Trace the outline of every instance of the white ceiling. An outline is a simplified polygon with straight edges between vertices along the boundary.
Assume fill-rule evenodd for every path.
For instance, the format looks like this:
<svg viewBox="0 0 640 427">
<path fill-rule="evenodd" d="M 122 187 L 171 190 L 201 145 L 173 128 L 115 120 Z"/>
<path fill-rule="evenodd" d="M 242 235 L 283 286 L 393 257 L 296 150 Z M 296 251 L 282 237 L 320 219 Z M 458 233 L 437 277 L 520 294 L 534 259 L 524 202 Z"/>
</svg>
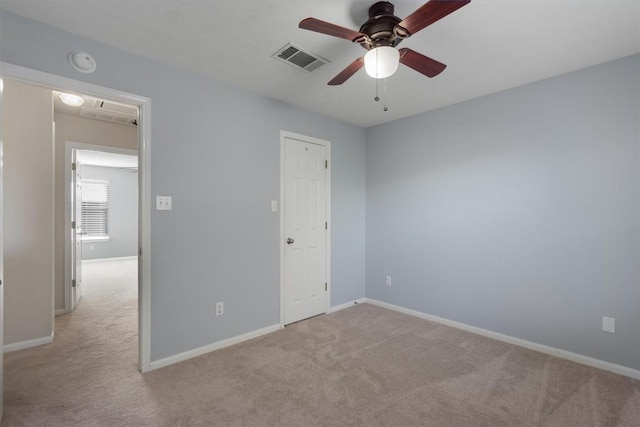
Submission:
<svg viewBox="0 0 640 427">
<path fill-rule="evenodd" d="M 139 55 L 209 76 L 237 86 L 348 122 L 367 127 L 485 95 L 640 52 L 640 0 L 476 0 L 404 41 L 400 47 L 408 47 L 449 65 L 437 78 L 429 79 L 402 65 L 394 76 L 388 79 L 387 112 L 375 101 L 375 81 L 362 70 L 341 86 L 330 87 L 325 84 L 351 62 L 365 52 L 360 46 L 345 40 L 299 29 L 298 21 L 310 16 L 357 30 L 367 18 L 367 9 L 375 0 L 295 0 L 218 1 L 213 0 L 2 0 L 0 8 Z M 289 41 L 332 62 L 309 74 L 273 59 L 271 55 Z M 421 1 L 395 0 L 396 15 L 403 19 L 425 2 Z"/>
</svg>

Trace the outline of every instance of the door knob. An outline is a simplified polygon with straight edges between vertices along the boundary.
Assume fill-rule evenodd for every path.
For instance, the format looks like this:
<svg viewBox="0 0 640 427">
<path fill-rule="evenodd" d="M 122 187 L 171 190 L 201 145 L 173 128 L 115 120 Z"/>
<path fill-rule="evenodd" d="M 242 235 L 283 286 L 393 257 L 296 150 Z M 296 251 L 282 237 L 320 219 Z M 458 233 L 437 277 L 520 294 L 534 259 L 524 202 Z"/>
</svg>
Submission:
<svg viewBox="0 0 640 427">
<path fill-rule="evenodd" d="M 290 238 L 287 238 L 286 243 L 289 244 L 289 245 L 294 243 L 294 239 Z"/>
</svg>

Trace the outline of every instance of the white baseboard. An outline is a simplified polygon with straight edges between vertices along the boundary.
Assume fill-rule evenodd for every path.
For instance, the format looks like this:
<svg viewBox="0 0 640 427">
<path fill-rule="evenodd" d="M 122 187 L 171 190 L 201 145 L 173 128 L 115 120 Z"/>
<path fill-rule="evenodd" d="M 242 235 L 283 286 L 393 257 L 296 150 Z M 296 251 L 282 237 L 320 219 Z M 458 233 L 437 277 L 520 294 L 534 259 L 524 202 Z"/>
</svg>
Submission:
<svg viewBox="0 0 640 427">
<path fill-rule="evenodd" d="M 529 341 L 473 326 L 410 309 L 368 298 L 365 298 L 365 302 L 385 308 L 431 321 L 484 336 L 489 338 L 508 343 L 546 354 L 610 372 L 636 379 L 640 379 L 640 370 L 635 369 L 612 363 L 560 349 Z"/>
<path fill-rule="evenodd" d="M 62 315 L 67 313 L 67 310 L 65 309 L 56 309 L 55 312 L 55 316 L 57 316 Z"/>
<path fill-rule="evenodd" d="M 134 260 L 138 259 L 138 256 L 128 256 L 126 257 L 117 257 L 109 258 L 89 259 L 83 259 L 82 262 L 85 263 L 97 263 L 102 262 L 117 261 Z"/>
<path fill-rule="evenodd" d="M 329 314 L 348 308 L 358 304 L 361 304 L 367 301 L 366 300 L 365 298 L 359 298 L 361 299 L 354 300 L 346 303 L 331 307 L 330 308 L 327 313 L 328 314 Z"/>
<path fill-rule="evenodd" d="M 3 353 L 7 353 L 34 347 L 46 344 L 50 344 L 54 341 L 54 337 L 53 333 L 49 336 L 44 337 L 7 344 L 3 345 Z"/>
<path fill-rule="evenodd" d="M 149 367 L 149 371 L 161 368 L 205 354 L 210 352 L 216 350 L 240 343 L 258 337 L 274 332 L 280 329 L 280 324 L 276 324 L 244 334 L 220 341 L 201 347 L 151 362 Z"/>
</svg>

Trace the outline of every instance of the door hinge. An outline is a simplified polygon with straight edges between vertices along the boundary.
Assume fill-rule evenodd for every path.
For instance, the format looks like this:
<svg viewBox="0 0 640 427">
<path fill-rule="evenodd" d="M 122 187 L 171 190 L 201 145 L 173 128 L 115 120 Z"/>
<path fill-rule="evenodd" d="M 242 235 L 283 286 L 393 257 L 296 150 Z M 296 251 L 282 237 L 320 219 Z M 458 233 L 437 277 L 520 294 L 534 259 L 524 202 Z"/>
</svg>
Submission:
<svg viewBox="0 0 640 427">
<path fill-rule="evenodd" d="M 325 221 L 325 230 L 328 230 L 328 222 Z"/>
<path fill-rule="evenodd" d="M 71 168 L 74 172 L 76 169 L 76 164 L 74 161 L 71 166 Z"/>
<path fill-rule="evenodd" d="M 74 221 L 72 221 L 71 226 L 72 229 L 75 229 L 76 227 L 76 222 Z"/>
<path fill-rule="evenodd" d="M 142 254 L 142 249 L 140 246 L 139 251 L 139 256 L 143 255 Z"/>
<path fill-rule="evenodd" d="M 325 169 L 328 169 L 328 160 L 325 160 Z"/>
<path fill-rule="evenodd" d="M 328 291 L 328 285 L 329 284 L 325 283 L 325 292 Z"/>
<path fill-rule="evenodd" d="M 76 281 L 77 280 L 73 279 L 71 285 L 73 286 L 71 287 L 76 287 Z"/>
</svg>

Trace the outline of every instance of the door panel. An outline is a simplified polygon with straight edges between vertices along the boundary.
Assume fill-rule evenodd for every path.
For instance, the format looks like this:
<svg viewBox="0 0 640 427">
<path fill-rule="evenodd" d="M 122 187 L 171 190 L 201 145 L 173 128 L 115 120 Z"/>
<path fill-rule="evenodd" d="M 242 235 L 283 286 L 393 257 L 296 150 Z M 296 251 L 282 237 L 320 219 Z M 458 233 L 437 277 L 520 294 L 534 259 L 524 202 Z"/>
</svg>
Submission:
<svg viewBox="0 0 640 427">
<path fill-rule="evenodd" d="M 285 137 L 284 150 L 284 226 L 286 242 L 284 252 L 284 317 L 285 325 L 294 322 L 323 313 L 326 309 L 326 255 L 327 251 L 326 208 L 326 150 L 324 146 L 301 141 Z"/>
<path fill-rule="evenodd" d="M 71 279 L 72 283 L 71 290 L 71 311 L 75 309 L 81 298 L 82 294 L 82 237 L 83 233 L 82 228 L 82 166 L 77 159 L 77 150 L 72 150 L 72 164 L 76 166 L 72 173 L 72 198 L 71 202 L 72 222 L 76 226 L 71 228 L 71 248 L 72 252 L 71 257 Z"/>
</svg>

